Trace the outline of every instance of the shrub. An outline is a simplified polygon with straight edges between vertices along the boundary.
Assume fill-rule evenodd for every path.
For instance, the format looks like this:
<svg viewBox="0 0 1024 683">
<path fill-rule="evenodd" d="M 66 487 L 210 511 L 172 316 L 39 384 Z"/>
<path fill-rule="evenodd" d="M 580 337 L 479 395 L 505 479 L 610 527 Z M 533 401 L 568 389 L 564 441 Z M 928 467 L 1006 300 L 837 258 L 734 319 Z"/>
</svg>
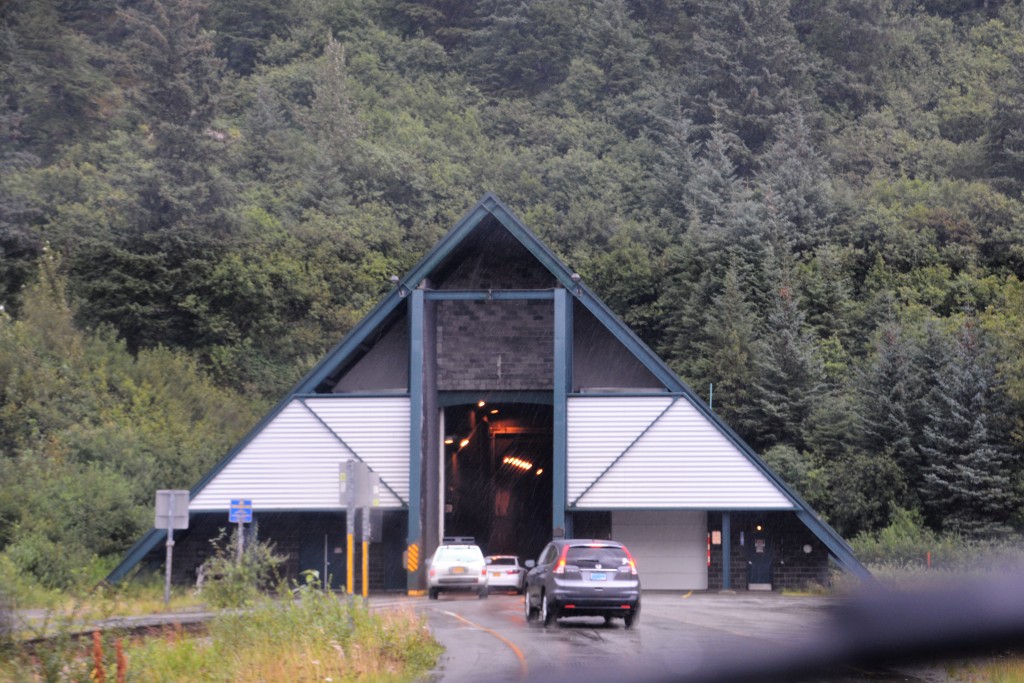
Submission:
<svg viewBox="0 0 1024 683">
<path fill-rule="evenodd" d="M 221 608 L 240 607 L 253 605 L 262 593 L 277 586 L 280 581 L 278 569 L 286 558 L 275 554 L 273 544 L 255 541 L 244 544 L 241 562 L 237 557 L 239 538 L 236 530 L 229 538 L 225 529 L 211 543 L 214 549 L 213 555 L 203 563 L 200 572 L 202 577 L 201 594 L 209 605 Z"/>
</svg>

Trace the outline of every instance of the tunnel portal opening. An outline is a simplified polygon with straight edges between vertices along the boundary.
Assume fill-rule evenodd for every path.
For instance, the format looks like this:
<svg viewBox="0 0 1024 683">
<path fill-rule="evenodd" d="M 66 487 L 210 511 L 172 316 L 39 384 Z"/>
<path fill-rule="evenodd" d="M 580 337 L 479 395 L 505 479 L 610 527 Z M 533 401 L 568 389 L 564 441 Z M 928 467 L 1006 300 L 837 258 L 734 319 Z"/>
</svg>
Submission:
<svg viewBox="0 0 1024 683">
<path fill-rule="evenodd" d="M 444 491 L 442 536 L 472 536 L 486 554 L 513 554 L 525 559 L 535 557 L 551 537 L 552 511 L 552 469 L 553 435 L 551 406 L 523 403 L 489 404 L 481 401 L 475 404 L 447 407 L 444 411 Z"/>
</svg>

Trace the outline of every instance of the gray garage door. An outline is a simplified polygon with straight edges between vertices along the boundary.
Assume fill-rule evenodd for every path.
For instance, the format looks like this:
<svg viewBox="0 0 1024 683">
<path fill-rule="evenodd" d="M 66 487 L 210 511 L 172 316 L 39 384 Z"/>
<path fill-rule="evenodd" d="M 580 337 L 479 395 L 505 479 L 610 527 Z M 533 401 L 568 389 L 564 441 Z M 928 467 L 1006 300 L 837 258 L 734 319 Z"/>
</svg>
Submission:
<svg viewBox="0 0 1024 683">
<path fill-rule="evenodd" d="M 643 588 L 667 590 L 707 590 L 707 514 L 703 511 L 614 511 L 612 515 L 613 538 L 627 546 L 637 563 Z"/>
</svg>

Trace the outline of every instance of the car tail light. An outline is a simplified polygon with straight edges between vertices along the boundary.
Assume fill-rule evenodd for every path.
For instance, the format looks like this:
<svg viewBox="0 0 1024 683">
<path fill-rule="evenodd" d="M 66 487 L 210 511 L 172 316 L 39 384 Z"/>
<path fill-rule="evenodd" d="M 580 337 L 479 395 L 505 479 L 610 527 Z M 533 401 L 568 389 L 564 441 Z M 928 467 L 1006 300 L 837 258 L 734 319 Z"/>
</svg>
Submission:
<svg viewBox="0 0 1024 683">
<path fill-rule="evenodd" d="M 429 576 L 432 577 L 436 576 L 436 570 L 433 568 L 432 567 L 429 571 Z"/>
<path fill-rule="evenodd" d="M 623 546 L 623 550 L 625 553 L 630 567 L 630 571 L 633 576 L 637 575 L 637 571 L 635 562 L 630 552 Z"/>
<path fill-rule="evenodd" d="M 569 547 L 567 544 L 563 549 L 554 569 L 552 571 L 553 574 L 561 575 L 565 573 L 566 558 Z"/>
<path fill-rule="evenodd" d="M 481 570 L 481 576 L 486 576 L 487 572 L 486 564 Z"/>
</svg>

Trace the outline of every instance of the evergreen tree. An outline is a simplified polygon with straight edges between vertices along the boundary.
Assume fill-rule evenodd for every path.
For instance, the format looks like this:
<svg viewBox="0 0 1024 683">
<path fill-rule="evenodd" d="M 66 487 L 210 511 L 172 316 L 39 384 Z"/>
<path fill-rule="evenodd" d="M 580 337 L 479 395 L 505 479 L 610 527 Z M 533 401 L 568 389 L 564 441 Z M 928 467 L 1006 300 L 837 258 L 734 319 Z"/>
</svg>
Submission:
<svg viewBox="0 0 1024 683">
<path fill-rule="evenodd" d="M 99 104 L 105 97 L 113 97 L 111 80 L 103 69 L 107 58 L 101 46 L 68 24 L 63 16 L 64 4 L 55 0 L 11 0 L 0 7 L 0 103 L 0 114 L 18 116 L 18 138 L 5 140 L 5 145 L 14 144 L 17 150 L 35 155 L 47 162 L 55 160 L 66 147 L 90 138 L 102 126 L 104 117 Z M 96 17 L 106 17 L 104 2 L 97 2 Z"/>
<path fill-rule="evenodd" d="M 284 37 L 296 13 L 291 0 L 218 0 L 209 6 L 211 27 L 215 34 L 216 54 L 223 59 L 227 67 L 243 75 L 251 75 L 258 62 L 261 51 L 273 37 Z"/>
<path fill-rule="evenodd" d="M 1002 78 L 995 83 L 997 95 L 993 114 L 984 137 L 985 159 L 988 173 L 998 188 L 1018 196 L 1024 191 L 1024 127 L 1024 54 L 1018 46 L 1008 54 L 1009 66 Z"/>
<path fill-rule="evenodd" d="M 890 458 L 898 467 L 906 483 L 905 496 L 895 501 L 903 510 L 918 510 L 921 506 L 920 492 L 924 481 L 923 461 L 916 446 L 921 440 L 924 416 L 921 410 L 923 395 L 926 389 L 918 364 L 918 353 L 915 345 L 908 337 L 901 324 L 894 319 L 875 332 L 871 353 L 857 376 L 859 429 L 858 440 L 862 452 Z"/>
<path fill-rule="evenodd" d="M 690 229 L 707 254 L 712 266 L 718 266 L 723 270 L 734 258 L 745 267 L 752 268 L 762 261 L 764 252 L 764 224 L 762 211 L 747 183 L 738 176 L 732 158 L 735 148 L 734 139 L 718 126 L 714 126 L 702 154 L 697 160 L 693 174 L 686 188 L 687 202 L 691 219 Z"/>
<path fill-rule="evenodd" d="M 698 378 L 700 387 L 713 386 L 713 410 L 742 434 L 754 433 L 758 428 L 752 391 L 755 384 L 757 359 L 764 353 L 763 342 L 757 335 L 758 321 L 755 311 L 745 297 L 739 271 L 735 266 L 726 271 L 721 291 L 713 300 L 707 311 L 702 335 L 697 345 L 699 356 L 694 364 L 693 374 Z"/>
<path fill-rule="evenodd" d="M 948 349 L 939 372 L 932 376 L 933 384 L 927 400 L 928 413 L 920 448 L 924 464 L 922 495 L 927 518 L 937 529 L 962 533 L 972 536 L 986 536 L 1008 532 L 1015 496 L 1011 476 L 1014 471 L 1016 457 L 1006 446 L 998 431 L 998 416 L 1003 407 L 994 369 L 983 339 L 973 320 L 967 318 Z"/>
<path fill-rule="evenodd" d="M 778 232 L 770 237 L 776 251 L 791 251 L 798 254 L 810 252 L 826 241 L 831 221 L 835 212 L 832 187 L 824 157 L 817 151 L 811 138 L 812 132 L 802 113 L 798 111 L 788 122 L 779 126 L 777 136 L 760 160 L 763 171 L 757 175 L 756 186 Z"/>
<path fill-rule="evenodd" d="M 488 93 L 499 95 L 536 95 L 563 81 L 568 74 L 572 57 L 578 52 L 580 5 L 559 0 L 489 0 L 477 6 L 478 28 L 474 31 L 471 51 L 467 58 L 470 78 Z"/>
<path fill-rule="evenodd" d="M 790 2 L 786 0 L 755 0 L 744 3 L 724 3 L 713 0 L 698 0 L 690 4 L 695 27 L 690 55 L 691 66 L 683 76 L 684 89 L 692 109 L 690 115 L 698 126 L 721 125 L 743 143 L 737 146 L 737 167 L 740 176 L 747 177 L 755 170 L 754 158 L 773 140 L 776 129 L 786 120 L 801 111 L 812 111 L 814 100 L 810 93 L 809 66 L 788 15 Z"/>
<path fill-rule="evenodd" d="M 764 321 L 762 336 L 764 352 L 756 359 L 756 375 L 753 390 L 758 431 L 754 439 L 756 448 L 766 448 L 778 444 L 789 445 L 801 450 L 806 448 L 804 433 L 810 415 L 823 388 L 822 366 L 813 335 L 807 326 L 797 295 L 781 266 L 775 266 L 772 278 L 771 307 Z"/>
</svg>

